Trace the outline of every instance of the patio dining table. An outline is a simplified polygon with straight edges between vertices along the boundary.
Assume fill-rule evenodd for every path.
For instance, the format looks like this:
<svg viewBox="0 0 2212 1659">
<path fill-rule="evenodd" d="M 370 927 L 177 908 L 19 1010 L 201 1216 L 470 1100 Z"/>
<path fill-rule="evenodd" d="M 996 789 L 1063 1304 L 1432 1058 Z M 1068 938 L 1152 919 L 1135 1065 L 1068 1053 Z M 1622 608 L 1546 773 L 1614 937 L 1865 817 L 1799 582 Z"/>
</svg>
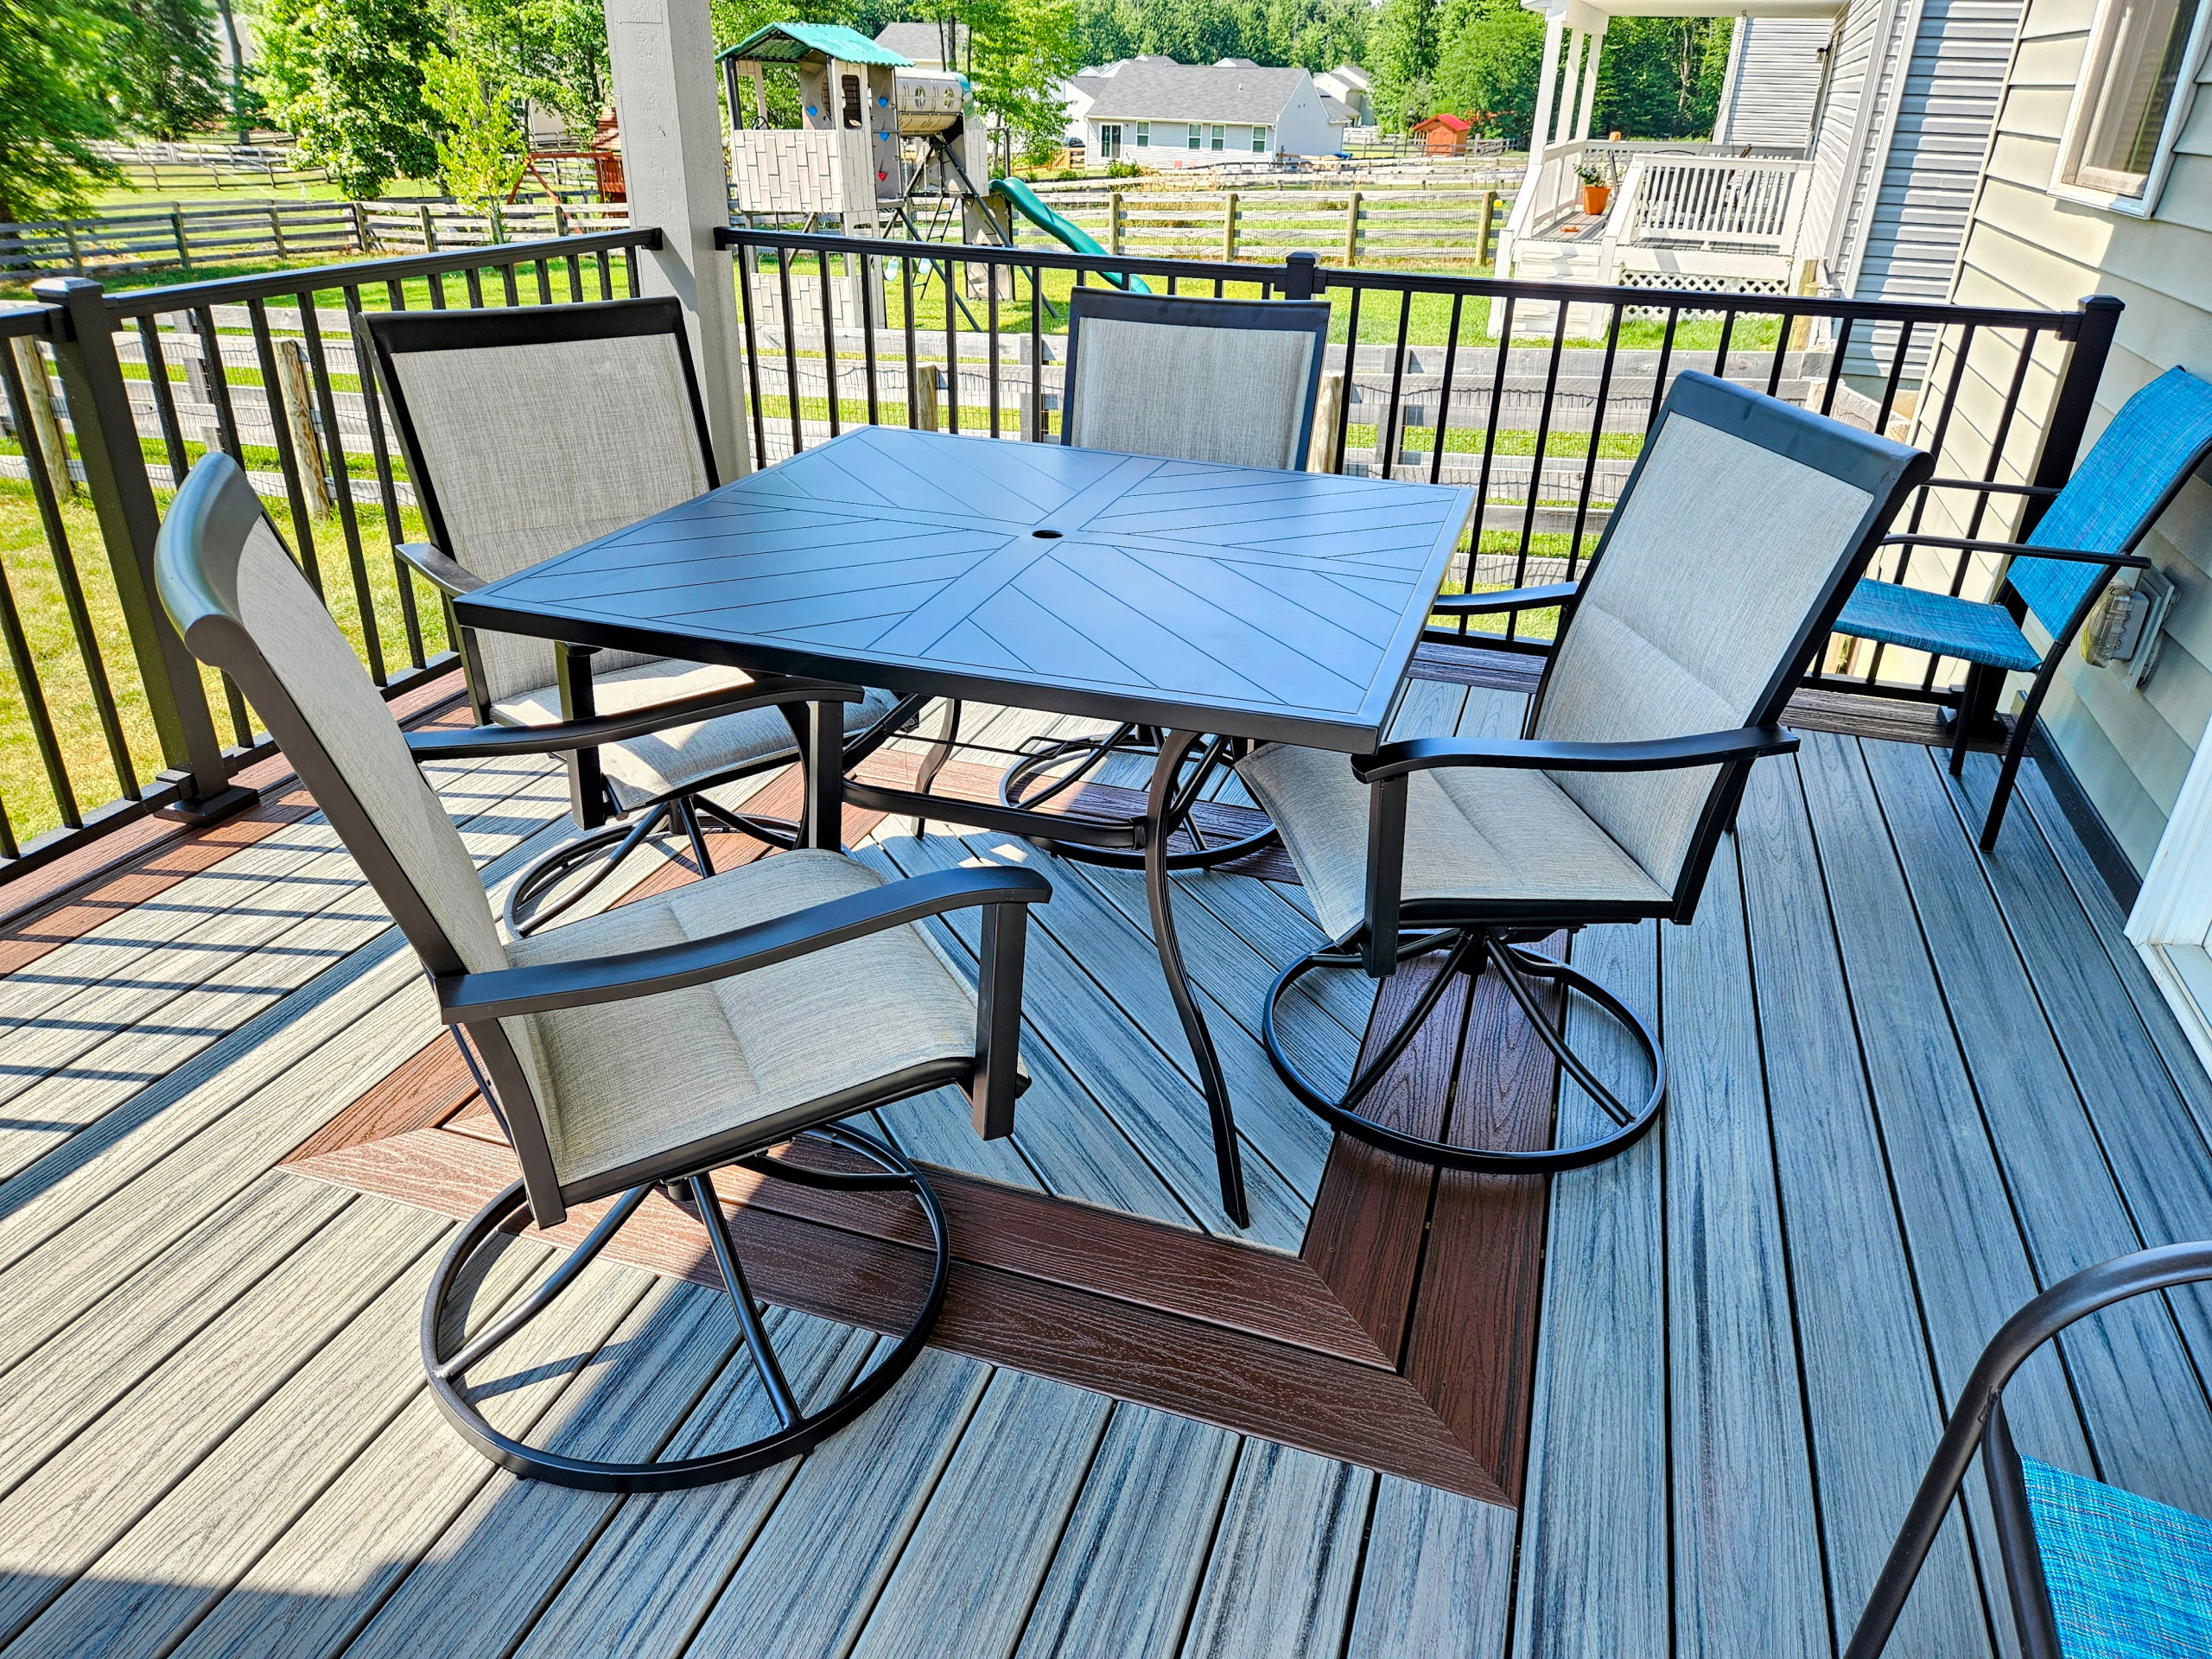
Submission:
<svg viewBox="0 0 2212 1659">
<path fill-rule="evenodd" d="M 1238 741 L 1288 742 L 1357 755 L 1383 741 L 1433 599 L 1476 504 L 1471 489 L 1228 466 L 867 426 L 478 590 L 454 605 L 463 625 L 589 645 L 880 686 L 906 696 L 957 697 L 1150 727 L 1162 733 L 1143 819 L 1100 822 L 841 779 L 836 766 L 809 766 L 810 823 L 836 824 L 836 790 L 861 805 L 1003 831 L 1142 849 L 1154 941 L 1211 1113 L 1225 1211 L 1249 1224 L 1230 1101 L 1205 1017 L 1189 986 L 1175 936 L 1166 847 L 1222 746 Z M 817 745 L 838 741 L 834 717 L 808 722 Z"/>
</svg>

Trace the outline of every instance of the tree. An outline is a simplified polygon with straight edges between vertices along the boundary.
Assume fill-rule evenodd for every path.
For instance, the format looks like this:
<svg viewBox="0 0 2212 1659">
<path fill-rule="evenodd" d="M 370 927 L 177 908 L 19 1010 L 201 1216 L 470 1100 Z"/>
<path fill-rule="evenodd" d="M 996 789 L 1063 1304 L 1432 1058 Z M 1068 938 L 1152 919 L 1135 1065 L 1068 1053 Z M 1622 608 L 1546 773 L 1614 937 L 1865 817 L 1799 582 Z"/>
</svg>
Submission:
<svg viewBox="0 0 2212 1659">
<path fill-rule="evenodd" d="M 528 151 L 512 111 L 512 96 L 505 86 L 487 86 L 476 64 L 441 54 L 429 59 L 423 68 L 425 99 L 444 123 L 435 145 L 439 175 L 448 193 L 461 204 L 483 211 L 511 194 L 522 177 Z"/>
<path fill-rule="evenodd" d="M 1478 122 L 1517 147 L 1529 143 L 1541 64 L 1545 25 L 1541 16 L 1521 9 L 1515 0 L 1454 0 L 1444 26 L 1445 44 L 1437 67 L 1437 106 Z"/>
<path fill-rule="evenodd" d="M 599 0 L 453 0 L 452 35 L 455 54 L 474 63 L 486 79 L 556 113 L 575 142 L 588 143 L 608 101 L 611 68 L 604 11 Z"/>
<path fill-rule="evenodd" d="M 124 22 L 109 67 L 116 100 L 125 125 L 157 139 L 174 140 L 210 122 L 226 108 L 224 72 L 216 53 L 213 15 L 207 0 L 121 0 Z"/>
<path fill-rule="evenodd" d="M 444 44 L 442 22 L 418 0 L 266 0 L 262 34 L 265 55 L 257 73 L 271 118 L 298 137 L 302 160 L 322 168 L 351 194 L 373 197 L 394 177 L 426 178 L 436 171 L 438 121 L 423 94 L 424 64 Z"/>
<path fill-rule="evenodd" d="M 0 0 L 0 222 L 61 215 L 81 209 L 92 187 L 120 179 L 119 170 L 99 159 L 92 146 L 116 132 L 116 115 L 108 98 L 109 60 L 119 24 L 114 12 L 81 0 Z"/>
<path fill-rule="evenodd" d="M 1371 36 L 1373 98 L 1380 124 L 1401 130 L 1428 114 L 1435 97 L 1442 9 L 1440 0 L 1384 0 Z"/>
<path fill-rule="evenodd" d="M 1059 84 L 1083 65 L 1073 0 L 963 0 L 967 67 L 977 108 L 1007 130 L 1014 146 L 1027 150 L 1057 147 L 1065 130 L 1066 107 L 1056 92 Z"/>
<path fill-rule="evenodd" d="M 1594 127 L 1599 132 L 1618 129 L 1631 137 L 1667 139 L 1711 135 L 1733 23 L 1726 17 L 1615 18 L 1606 35 L 1600 60 Z"/>
</svg>

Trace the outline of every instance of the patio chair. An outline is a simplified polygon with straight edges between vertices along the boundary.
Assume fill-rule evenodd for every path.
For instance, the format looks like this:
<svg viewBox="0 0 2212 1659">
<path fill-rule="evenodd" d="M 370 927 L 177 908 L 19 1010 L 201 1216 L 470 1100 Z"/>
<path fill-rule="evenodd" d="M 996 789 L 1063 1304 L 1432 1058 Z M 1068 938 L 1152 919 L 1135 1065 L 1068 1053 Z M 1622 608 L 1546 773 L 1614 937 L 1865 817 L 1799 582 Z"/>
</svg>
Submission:
<svg viewBox="0 0 2212 1659">
<path fill-rule="evenodd" d="M 2175 367 L 2129 398 L 2063 488 L 1955 480 L 1930 480 L 1941 487 L 2020 495 L 2049 505 L 2022 542 L 2009 542 L 1908 533 L 1888 536 L 1885 545 L 1942 548 L 2003 556 L 2007 561 L 1991 602 L 1975 602 L 1951 594 L 1875 580 L 1861 581 L 1837 621 L 1840 633 L 1963 661 L 1969 665 L 1953 728 L 1952 773 L 1959 775 L 1974 738 L 2003 729 L 1995 718 L 1999 694 L 2010 672 L 2033 675 L 2007 740 L 1979 843 L 1985 851 L 1993 850 L 2027 742 L 2063 657 L 2119 569 L 2149 566 L 2134 550 L 2189 479 L 2212 453 L 2212 385 Z M 2047 649 L 2035 647 L 2020 626 L 2031 614 L 2050 639 Z"/>
<path fill-rule="evenodd" d="M 2007 1321 L 1986 1348 L 1962 1392 L 1846 1651 L 1846 1659 L 1874 1659 L 1883 1649 L 1977 1452 L 1980 1452 L 2014 1625 L 2024 1659 L 2174 1659 L 2212 1654 L 2212 1521 L 2022 1456 L 2012 1440 L 2001 1402 L 2005 1383 L 2036 1350 L 2078 1321 L 2126 1299 L 2212 1279 L 2212 1242 L 2146 1249 L 2077 1273 L 2036 1297 Z"/>
<path fill-rule="evenodd" d="M 664 829 L 686 836 L 703 872 L 712 873 L 702 819 L 787 848 L 798 833 L 791 821 L 722 809 L 704 791 L 788 764 L 801 747 L 789 712 L 756 705 L 748 676 L 735 669 L 456 628 L 451 600 L 715 487 L 718 481 L 678 302 L 667 297 L 515 308 L 365 314 L 354 320 L 361 359 L 373 362 L 431 540 L 397 550 L 445 599 L 448 634 L 459 639 L 472 706 L 479 723 L 554 728 L 600 715 L 670 709 L 671 717 L 622 741 L 571 750 L 572 810 L 581 836 L 550 854 L 512 887 L 505 920 L 521 932 L 542 925 L 579 900 L 645 840 Z M 872 690 L 844 710 L 847 766 L 918 715 L 923 701 Z M 599 869 L 548 903 L 536 903 L 595 858 Z M 751 706 L 720 710 L 694 705 L 718 692 Z"/>
<path fill-rule="evenodd" d="M 1443 737 L 1398 741 L 1360 759 L 1283 745 L 1260 748 L 1238 770 L 1279 830 L 1331 944 L 1283 970 L 1262 1008 L 1262 1036 L 1274 1065 L 1296 1096 L 1337 1129 L 1402 1155 L 1447 1167 L 1522 1173 L 1578 1167 L 1618 1154 L 1650 1128 L 1665 1097 L 1665 1067 L 1656 1039 L 1624 1001 L 1586 974 L 1528 948 L 1556 931 L 1656 918 L 1688 924 L 1754 759 L 1794 751 L 1797 740 L 1777 723 L 1796 684 L 1904 496 L 1929 465 L 1922 453 L 1700 373 L 1678 378 L 1580 584 L 1454 597 L 1439 606 L 1471 614 L 1560 606 L 1559 632 L 1518 741 Z M 1567 1074 L 1613 1119 L 1607 1134 L 1578 1145 L 1513 1152 L 1446 1145 L 1362 1118 L 1355 1109 L 1408 1046 L 1460 967 L 1494 968 Z M 1300 1072 L 1281 1045 L 1278 1002 L 1311 969 L 1361 965 L 1376 979 L 1394 974 L 1402 957 L 1440 951 L 1446 966 L 1344 1089 L 1332 1093 Z M 1532 976 L 1577 989 L 1625 1028 L 1653 1078 L 1641 1105 L 1624 1103 L 1540 1012 Z"/>
<path fill-rule="evenodd" d="M 430 1282 L 422 1323 L 423 1359 L 437 1402 L 472 1445 L 518 1474 L 602 1491 L 664 1490 L 730 1478 L 798 1454 L 863 1413 L 916 1358 L 942 1305 L 949 1261 L 946 1223 L 926 1178 L 899 1153 L 841 1120 L 950 1084 L 966 1090 L 982 1135 L 1007 1135 L 1023 1079 L 1017 1054 L 1027 909 L 1051 893 L 1036 874 L 993 866 L 889 881 L 839 852 L 793 850 L 537 934 L 503 942 L 469 853 L 416 763 L 619 741 L 645 717 L 608 715 L 555 730 L 495 727 L 404 734 L 272 528 L 243 471 L 219 452 L 200 461 L 176 497 L 156 543 L 161 600 L 194 656 L 228 672 L 251 701 L 415 950 L 456 1041 L 519 1161 L 521 1177 L 460 1230 Z M 659 1463 L 581 1460 L 537 1448 L 490 1425 L 463 1392 L 463 1376 L 545 1308 L 632 1217 L 657 1183 L 689 1191 L 778 1427 L 745 1444 Z M 934 1252 L 914 1321 L 869 1370 L 823 1405 L 796 1398 L 760 1320 L 711 1172 L 734 1164 L 754 1174 L 836 1192 L 905 1191 L 918 1204 Z M 585 1238 L 537 1288 L 448 1352 L 450 1306 L 479 1249 L 527 1219 L 545 1229 L 611 1198 Z M 979 995 L 935 951 L 917 921 L 971 906 L 982 908 Z M 853 696 L 852 687 L 782 678 L 756 693 L 759 703 Z M 798 1161 L 767 1150 L 803 1135 L 831 1155 Z"/>
<path fill-rule="evenodd" d="M 1248 301 L 1154 296 L 1083 286 L 1071 295 L 1062 441 L 1065 445 L 1183 460 L 1302 471 L 1309 448 L 1332 312 L 1327 302 Z M 1007 771 L 1000 785 L 1002 804 L 1035 809 L 1077 785 L 1112 755 L 1156 755 L 1160 734 L 1154 728 L 1124 722 L 1105 736 L 1046 741 Z M 1272 830 L 1208 846 L 1193 823 L 1194 849 L 1170 855 L 1172 868 L 1209 867 L 1243 856 L 1273 839 Z M 1123 868 L 1141 868 L 1142 853 L 1054 842 L 1052 849 L 1062 856 Z M 1213 750 L 1208 744 L 1194 752 L 1211 764 Z"/>
</svg>

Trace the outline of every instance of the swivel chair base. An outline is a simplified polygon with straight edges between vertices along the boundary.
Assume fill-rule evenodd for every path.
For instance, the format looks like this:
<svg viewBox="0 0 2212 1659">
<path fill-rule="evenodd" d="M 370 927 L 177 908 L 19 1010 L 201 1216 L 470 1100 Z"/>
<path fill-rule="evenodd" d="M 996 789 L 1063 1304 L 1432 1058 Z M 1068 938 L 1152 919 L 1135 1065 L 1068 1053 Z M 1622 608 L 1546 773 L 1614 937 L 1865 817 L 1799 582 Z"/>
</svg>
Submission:
<svg viewBox="0 0 2212 1659">
<path fill-rule="evenodd" d="M 1079 737 L 1051 741 L 1025 756 L 1002 775 L 998 792 L 1001 805 L 1032 811 L 1080 784 L 1113 754 L 1157 757 L 1160 740 L 1159 728 L 1126 722 L 1104 737 Z M 1173 870 L 1211 869 L 1276 843 L 1274 826 L 1230 842 L 1208 844 L 1196 823 L 1187 817 L 1180 826 L 1193 843 L 1193 850 L 1170 853 L 1166 864 Z M 1039 836 L 1031 839 L 1058 857 L 1111 868 L 1141 871 L 1146 867 L 1143 850 L 1087 846 Z M 1193 762 L 1200 770 L 1192 789 L 1215 766 L 1238 759 L 1243 747 L 1217 738 L 1194 753 Z M 1070 771 L 1053 776 L 1026 797 L 1022 791 L 1072 758 L 1078 761 Z"/>
<path fill-rule="evenodd" d="M 736 1160 L 747 1172 L 832 1191 L 909 1191 L 920 1208 L 935 1247 L 931 1281 L 921 1309 L 903 1337 L 868 1370 L 817 1410 L 805 1410 L 785 1378 L 750 1290 L 708 1171 L 683 1178 L 692 1198 L 686 1208 L 704 1223 L 748 1354 L 779 1427 L 767 1435 L 719 1451 L 660 1462 L 609 1462 L 572 1458 L 529 1445 L 492 1427 L 461 1392 L 461 1376 L 540 1314 L 629 1220 L 654 1184 L 641 1185 L 623 1193 L 580 1245 L 515 1309 L 501 1315 L 447 1356 L 440 1353 L 449 1301 L 473 1255 L 496 1235 L 527 1221 L 527 1202 L 518 1181 L 480 1211 L 449 1248 L 425 1297 L 421 1332 L 423 1356 L 433 1397 L 463 1438 L 494 1463 L 525 1478 L 587 1490 L 624 1492 L 678 1490 L 741 1477 L 798 1455 L 864 1414 L 918 1357 L 943 1307 L 949 1271 L 949 1234 L 944 1214 L 926 1178 L 903 1155 L 866 1135 L 834 1124 L 807 1132 L 875 1166 L 879 1173 L 829 1173 L 760 1154 Z"/>
<path fill-rule="evenodd" d="M 1541 1174 L 1591 1166 L 1621 1154 L 1650 1131 L 1663 1106 L 1667 1081 L 1663 1055 L 1655 1037 L 1639 1017 L 1611 990 L 1572 966 L 1526 948 L 1526 940 L 1544 935 L 1469 927 L 1409 932 L 1402 938 L 1399 959 L 1444 950 L 1444 966 L 1366 1066 L 1357 1071 L 1342 1092 L 1332 1094 L 1301 1073 L 1282 1049 L 1277 1029 L 1279 1000 L 1302 976 L 1318 968 L 1359 969 L 1363 928 L 1290 964 L 1274 982 L 1262 1011 L 1262 1037 L 1272 1065 L 1294 1095 L 1319 1116 L 1345 1135 L 1410 1160 L 1446 1168 L 1503 1174 Z M 1452 978 L 1472 957 L 1471 972 L 1493 969 L 1564 1072 L 1588 1093 L 1617 1127 L 1599 1138 L 1570 1147 L 1516 1151 L 1459 1147 L 1408 1134 L 1358 1116 L 1356 1108 L 1394 1065 L 1433 1012 Z M 1581 994 L 1621 1026 L 1643 1053 L 1653 1073 L 1649 1092 L 1640 1106 L 1624 1103 L 1568 1046 L 1536 1001 L 1530 977 L 1551 980 Z"/>
</svg>

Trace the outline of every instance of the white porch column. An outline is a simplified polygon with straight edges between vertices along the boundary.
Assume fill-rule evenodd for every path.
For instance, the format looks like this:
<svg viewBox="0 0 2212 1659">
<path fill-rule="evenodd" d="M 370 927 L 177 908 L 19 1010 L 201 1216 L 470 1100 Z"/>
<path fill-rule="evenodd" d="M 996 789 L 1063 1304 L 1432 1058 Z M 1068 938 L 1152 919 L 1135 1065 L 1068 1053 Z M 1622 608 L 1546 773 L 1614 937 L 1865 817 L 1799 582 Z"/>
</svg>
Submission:
<svg viewBox="0 0 2212 1659">
<path fill-rule="evenodd" d="M 1554 130 L 1548 141 L 1553 143 L 1565 143 L 1568 139 L 1575 111 L 1577 82 L 1581 59 L 1588 37 L 1583 30 L 1574 29 L 1568 35 L 1565 56 L 1565 70 L 1558 99 Z"/>
<path fill-rule="evenodd" d="M 1580 107 L 1573 137 L 1578 142 L 1589 139 L 1592 118 L 1599 57 L 1603 43 L 1605 19 L 1601 18 L 1599 29 L 1588 36 L 1583 67 Z"/>
<path fill-rule="evenodd" d="M 1554 95 L 1558 80 L 1565 24 L 1563 16 L 1555 13 L 1547 16 L 1544 44 L 1530 137 L 1531 171 L 1541 162 L 1541 154 L 1551 141 Z"/>
<path fill-rule="evenodd" d="M 664 245 L 658 254 L 640 254 L 640 285 L 645 293 L 674 294 L 684 307 L 719 475 L 727 481 L 753 469 L 738 374 L 739 327 L 730 254 L 714 248 L 714 232 L 728 224 L 728 199 L 708 0 L 604 0 L 612 59 L 612 89 L 619 118 L 632 223 L 660 227 Z"/>
</svg>

